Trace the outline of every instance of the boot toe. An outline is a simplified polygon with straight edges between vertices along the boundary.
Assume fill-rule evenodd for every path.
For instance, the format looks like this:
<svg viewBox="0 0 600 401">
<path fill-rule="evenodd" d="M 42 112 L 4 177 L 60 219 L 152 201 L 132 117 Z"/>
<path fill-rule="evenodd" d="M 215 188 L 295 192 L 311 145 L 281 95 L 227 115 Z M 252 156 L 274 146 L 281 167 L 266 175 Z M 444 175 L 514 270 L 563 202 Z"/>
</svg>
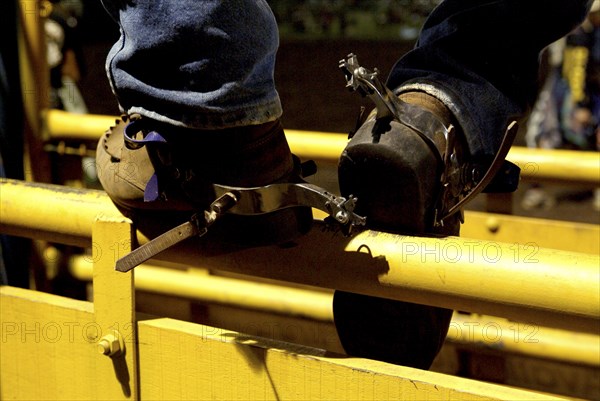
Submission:
<svg viewBox="0 0 600 401">
<path fill-rule="evenodd" d="M 358 199 L 357 212 L 367 217 L 367 223 L 370 228 L 395 232 L 423 233 L 431 228 L 433 221 L 433 207 L 439 188 L 439 162 L 429 146 L 414 132 L 409 128 L 396 122 L 392 122 L 391 130 L 381 135 L 379 142 L 374 142 L 371 132 L 373 122 L 367 122 L 354 136 L 343 153 L 339 165 L 339 185 L 343 196 L 355 195 Z"/>
</svg>

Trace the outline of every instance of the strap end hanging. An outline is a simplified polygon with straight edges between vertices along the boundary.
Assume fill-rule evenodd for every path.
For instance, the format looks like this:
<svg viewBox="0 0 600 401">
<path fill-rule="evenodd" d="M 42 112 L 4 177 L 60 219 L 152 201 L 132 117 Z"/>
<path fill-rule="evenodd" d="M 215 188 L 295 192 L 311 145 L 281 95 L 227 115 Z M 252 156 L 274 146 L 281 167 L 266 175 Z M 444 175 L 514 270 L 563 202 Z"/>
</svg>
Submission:
<svg viewBox="0 0 600 401">
<path fill-rule="evenodd" d="M 238 197 L 232 192 L 227 192 L 214 201 L 210 206 L 208 210 L 201 213 L 194 214 L 189 221 L 171 229 L 129 253 L 125 256 L 117 260 L 115 270 L 122 272 L 127 272 L 155 256 L 161 252 L 189 238 L 206 234 L 208 227 L 214 223 L 218 218 L 237 203 Z"/>
</svg>

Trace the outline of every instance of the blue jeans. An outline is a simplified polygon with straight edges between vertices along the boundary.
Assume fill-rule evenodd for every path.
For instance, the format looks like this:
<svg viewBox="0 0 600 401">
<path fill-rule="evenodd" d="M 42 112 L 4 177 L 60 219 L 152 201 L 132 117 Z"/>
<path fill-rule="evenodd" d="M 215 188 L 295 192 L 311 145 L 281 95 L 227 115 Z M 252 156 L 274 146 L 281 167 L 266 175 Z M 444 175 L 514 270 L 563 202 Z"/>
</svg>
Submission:
<svg viewBox="0 0 600 401">
<path fill-rule="evenodd" d="M 184 127 L 206 129 L 230 128 L 238 126 L 255 125 L 275 120 L 283 113 L 273 76 L 276 52 L 279 44 L 277 25 L 273 14 L 265 0 L 137 0 L 133 2 L 126 0 L 103 0 L 104 6 L 119 24 L 122 35 L 108 54 L 106 66 L 111 86 L 123 111 L 142 115 L 163 122 Z"/>
<path fill-rule="evenodd" d="M 394 66 L 388 81 L 388 86 L 399 91 L 419 90 L 427 92 L 443 101 L 453 112 L 464 132 L 472 155 L 486 157 L 494 155 L 499 147 L 504 132 L 510 122 L 523 116 L 532 105 L 538 92 L 539 54 L 546 46 L 568 33 L 583 21 L 592 4 L 592 0 L 445 0 L 432 12 L 424 26 L 415 49 L 407 54 Z"/>
<path fill-rule="evenodd" d="M 113 89 L 123 110 L 179 126 L 213 129 L 265 123 L 281 116 L 281 104 L 272 78 L 278 42 L 277 24 L 265 0 L 136 0 L 131 6 L 127 0 L 103 0 L 107 9 L 119 23 L 122 35 L 107 57 L 107 69 Z M 425 91 L 442 100 L 453 112 L 466 135 L 471 153 L 476 156 L 494 155 L 509 121 L 525 114 L 536 96 L 539 53 L 547 45 L 567 33 L 583 20 L 591 4 L 591 0 L 445 0 L 432 12 L 425 25 L 415 49 L 400 59 L 390 74 L 388 86 L 398 91 Z"/>
</svg>

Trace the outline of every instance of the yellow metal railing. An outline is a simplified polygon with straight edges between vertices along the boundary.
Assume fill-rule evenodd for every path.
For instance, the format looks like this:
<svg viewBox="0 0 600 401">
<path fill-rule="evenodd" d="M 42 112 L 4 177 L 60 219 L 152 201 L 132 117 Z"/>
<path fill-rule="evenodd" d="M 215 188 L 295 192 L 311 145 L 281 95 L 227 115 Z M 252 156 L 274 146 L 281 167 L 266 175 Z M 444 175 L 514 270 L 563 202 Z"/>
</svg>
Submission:
<svg viewBox="0 0 600 401">
<path fill-rule="evenodd" d="M 196 248 L 202 244 L 188 243 L 190 247 L 165 252 L 161 257 L 190 265 L 201 263 L 204 268 L 233 272 L 328 288 L 333 288 L 372 295 L 510 318 L 549 326 L 596 333 L 600 325 L 600 255 L 566 252 L 523 245 L 452 237 L 444 238 L 409 237 L 366 230 L 351 238 L 328 232 L 316 222 L 317 228 L 298 240 L 293 248 L 266 247 L 243 249 L 219 249 L 221 257 L 205 255 Z M 0 228 L 3 232 L 50 240 L 62 239 L 72 244 L 89 246 L 94 217 L 102 208 L 109 213 L 114 209 L 104 192 L 72 190 L 59 186 L 23 183 L 7 180 L 2 182 L 2 196 L 0 200 Z M 220 245 L 211 243 L 212 255 Z M 319 275 L 310 267 L 319 265 Z"/>
<path fill-rule="evenodd" d="M 513 147 L 506 158 L 521 167 L 523 178 L 535 181 L 546 181 L 575 184 L 580 183 L 596 186 L 600 186 L 600 152 L 534 149 L 518 147 Z M 45 113 L 45 123 L 47 138 L 55 140 L 66 140 L 97 141 L 103 132 L 115 123 L 115 117 L 96 115 L 78 115 L 55 110 L 51 110 Z M 341 134 L 290 130 L 286 130 L 286 135 L 293 151 L 302 158 L 311 159 L 329 163 L 336 163 L 347 142 L 347 135 Z"/>
<path fill-rule="evenodd" d="M 25 146 L 24 150 L 24 160 L 26 179 L 44 182 L 50 182 L 51 172 L 49 157 L 43 149 L 44 133 L 42 112 L 48 108 L 50 96 L 50 73 L 46 59 L 46 45 L 43 21 L 50 11 L 51 6 L 49 1 L 27 0 L 19 0 L 18 42 L 19 48 L 20 83 L 22 93 L 24 117 L 24 127 L 23 134 Z"/>
<path fill-rule="evenodd" d="M 136 268 L 135 283 L 136 290 L 171 296 L 175 294 L 180 297 L 211 304 L 225 305 L 287 316 L 292 316 L 333 323 L 332 299 L 333 293 L 302 289 L 267 283 L 259 283 L 246 280 L 195 273 L 187 270 L 181 270 L 149 265 L 141 265 Z M 515 353 L 532 357 L 600 367 L 600 337 L 596 334 L 579 333 L 516 323 L 497 317 L 455 313 L 448 332 L 447 340 L 459 344 Z M 91 281 L 93 276 L 93 265 L 91 257 L 77 256 L 70 261 L 70 270 L 76 279 Z"/>
<path fill-rule="evenodd" d="M 170 296 L 176 296 L 207 303 L 247 308 L 274 314 L 307 318 L 318 321 L 333 322 L 333 317 L 331 307 L 332 292 L 323 292 L 267 283 L 260 283 L 247 280 L 190 272 L 186 269 L 182 270 L 150 265 L 143 265 L 136 268 L 135 283 L 137 289 L 144 291 Z M 76 256 L 69 263 L 70 271 L 75 278 L 85 281 L 91 281 L 93 276 L 93 267 L 92 258 L 88 256 Z"/>
</svg>

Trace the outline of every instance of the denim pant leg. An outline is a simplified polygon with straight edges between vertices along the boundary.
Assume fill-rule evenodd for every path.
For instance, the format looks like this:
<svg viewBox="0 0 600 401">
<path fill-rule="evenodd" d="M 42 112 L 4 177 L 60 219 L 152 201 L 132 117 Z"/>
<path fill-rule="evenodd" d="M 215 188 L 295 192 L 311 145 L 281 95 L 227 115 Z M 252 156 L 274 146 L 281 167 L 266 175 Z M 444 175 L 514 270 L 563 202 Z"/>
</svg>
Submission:
<svg viewBox="0 0 600 401">
<path fill-rule="evenodd" d="M 135 0 L 102 0 L 105 7 L 119 24 L 121 35 L 110 51 L 106 64 L 109 81 L 123 111 L 133 113 L 178 126 L 206 129 L 214 129 L 259 124 L 276 120 L 282 113 L 279 97 L 275 88 L 273 75 L 276 52 L 278 47 L 278 32 L 274 15 L 265 0 Z"/>
<path fill-rule="evenodd" d="M 402 58 L 393 68 L 388 81 L 388 86 L 399 91 L 418 90 L 427 92 L 439 98 L 453 111 L 466 135 L 471 152 L 474 156 L 487 157 L 494 155 L 498 148 L 504 132 L 510 121 L 521 117 L 532 104 L 537 93 L 537 82 L 540 52 L 549 44 L 566 34 L 583 21 L 591 5 L 592 0 L 445 0 L 431 14 L 425 24 L 415 49 Z"/>
</svg>

